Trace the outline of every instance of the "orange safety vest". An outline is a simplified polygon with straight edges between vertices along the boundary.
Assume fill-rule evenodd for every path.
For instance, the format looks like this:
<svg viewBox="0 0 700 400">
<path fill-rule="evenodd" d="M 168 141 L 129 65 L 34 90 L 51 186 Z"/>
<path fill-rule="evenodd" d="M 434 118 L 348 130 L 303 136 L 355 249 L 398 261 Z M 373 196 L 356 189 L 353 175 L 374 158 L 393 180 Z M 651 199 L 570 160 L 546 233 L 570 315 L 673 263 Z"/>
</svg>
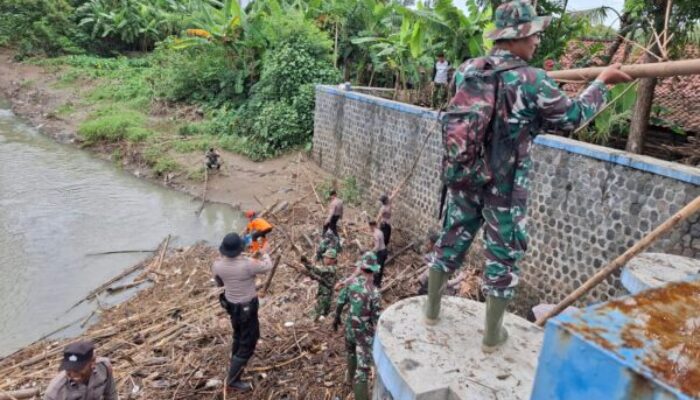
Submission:
<svg viewBox="0 0 700 400">
<path fill-rule="evenodd" d="M 255 218 L 247 224 L 246 230 L 249 234 L 255 231 L 259 232 L 267 230 L 273 226 L 265 220 L 261 218 Z M 257 240 L 251 242 L 249 246 L 249 251 L 253 253 L 261 250 L 267 242 L 266 237 L 262 237 Z"/>
</svg>

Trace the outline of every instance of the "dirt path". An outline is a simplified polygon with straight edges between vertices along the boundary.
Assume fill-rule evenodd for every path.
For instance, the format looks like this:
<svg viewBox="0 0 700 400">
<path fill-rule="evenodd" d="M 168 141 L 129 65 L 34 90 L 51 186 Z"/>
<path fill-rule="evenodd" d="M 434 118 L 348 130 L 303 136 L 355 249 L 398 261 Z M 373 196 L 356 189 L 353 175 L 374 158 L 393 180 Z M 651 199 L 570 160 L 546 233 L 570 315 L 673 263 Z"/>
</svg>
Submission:
<svg viewBox="0 0 700 400">
<path fill-rule="evenodd" d="M 79 80 L 69 86 L 57 85 L 62 73 L 60 67 L 45 67 L 15 62 L 11 50 L 0 49 L 0 94 L 8 100 L 14 113 L 25 119 L 43 133 L 62 142 L 78 144 L 76 132 L 79 125 L 89 115 L 89 108 L 79 109 L 67 118 L 60 118 L 56 110 L 63 106 L 78 104 L 84 93 L 95 87 L 96 81 Z M 254 162 L 245 157 L 225 151 L 220 151 L 224 163 L 222 169 L 210 174 L 206 197 L 208 201 L 226 203 L 242 209 L 253 208 L 260 208 L 257 197 L 267 204 L 286 198 L 294 197 L 295 188 L 293 184 L 297 163 L 301 162 L 317 177 L 324 174 L 315 165 L 297 152 L 263 162 Z M 203 183 L 188 179 L 181 174 L 170 174 L 164 177 L 157 177 L 142 165 L 123 164 L 123 167 L 135 175 L 199 197 L 203 191 Z M 191 153 L 177 155 L 177 161 L 184 165 L 193 166 L 204 162 L 204 156 Z M 95 147 L 87 149 L 102 158 L 110 158 L 108 149 Z M 148 117 L 154 120 L 171 118 L 168 114 Z"/>
</svg>

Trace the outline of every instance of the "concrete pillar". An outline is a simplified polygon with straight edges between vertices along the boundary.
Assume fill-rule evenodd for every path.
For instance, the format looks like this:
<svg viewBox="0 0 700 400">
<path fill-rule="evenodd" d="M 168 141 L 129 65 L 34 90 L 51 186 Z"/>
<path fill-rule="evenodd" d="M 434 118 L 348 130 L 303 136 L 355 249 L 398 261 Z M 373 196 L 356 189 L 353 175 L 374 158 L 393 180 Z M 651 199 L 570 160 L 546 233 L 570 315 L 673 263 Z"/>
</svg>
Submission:
<svg viewBox="0 0 700 400">
<path fill-rule="evenodd" d="M 687 280 L 695 280 L 700 279 L 700 260 L 676 255 L 661 253 L 643 253 L 631 259 L 623 269 L 621 275 L 621 283 L 630 293 L 635 294 L 647 289 L 659 287 L 669 283 Z"/>
<path fill-rule="evenodd" d="M 527 321 L 513 314 L 506 314 L 505 325 L 511 336 L 503 348 L 492 354 L 486 354 L 481 351 L 485 304 L 466 299 L 448 296 L 443 298 L 440 322 L 434 326 L 424 325 L 422 308 L 426 298 L 422 296 L 403 300 L 394 304 L 384 311 L 378 325 L 374 343 L 373 354 L 377 374 L 373 396 L 373 400 L 454 400 L 461 399 L 478 400 L 482 399 L 525 400 L 530 397 L 543 331 Z"/>
</svg>

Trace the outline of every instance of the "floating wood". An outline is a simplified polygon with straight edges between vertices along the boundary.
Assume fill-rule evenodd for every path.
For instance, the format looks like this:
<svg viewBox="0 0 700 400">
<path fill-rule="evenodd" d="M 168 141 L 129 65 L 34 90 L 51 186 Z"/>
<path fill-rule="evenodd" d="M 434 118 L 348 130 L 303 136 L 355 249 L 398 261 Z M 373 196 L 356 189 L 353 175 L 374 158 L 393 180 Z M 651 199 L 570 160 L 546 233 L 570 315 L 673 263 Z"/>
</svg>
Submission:
<svg viewBox="0 0 700 400">
<path fill-rule="evenodd" d="M 590 290 L 626 264 L 632 258 L 645 250 L 650 246 L 661 236 L 688 218 L 700 209 L 700 195 L 662 224 L 648 234 L 617 258 L 600 270 L 546 314 L 536 322 L 538 326 L 543 326 L 549 318 L 556 316 L 579 299 Z"/>
<path fill-rule="evenodd" d="M 151 253 L 156 251 L 157 250 L 151 249 L 147 250 L 130 250 L 108 251 L 106 252 L 88 253 L 85 255 L 89 256 L 108 255 L 113 254 L 117 254 L 138 253 Z"/>
<path fill-rule="evenodd" d="M 700 59 L 641 64 L 622 65 L 621 70 L 629 75 L 633 78 L 658 78 L 700 74 Z M 547 75 L 555 80 L 588 81 L 595 79 L 606 67 L 593 67 L 587 68 L 573 69 L 547 72 Z"/>
</svg>

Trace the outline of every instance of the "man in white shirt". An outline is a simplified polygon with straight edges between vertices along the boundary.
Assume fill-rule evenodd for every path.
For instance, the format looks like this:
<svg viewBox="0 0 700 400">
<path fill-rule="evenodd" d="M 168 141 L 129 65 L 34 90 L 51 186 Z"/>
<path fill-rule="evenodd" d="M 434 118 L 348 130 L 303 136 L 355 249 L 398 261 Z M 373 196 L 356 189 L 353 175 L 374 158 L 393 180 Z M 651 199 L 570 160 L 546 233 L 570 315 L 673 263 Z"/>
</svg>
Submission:
<svg viewBox="0 0 700 400">
<path fill-rule="evenodd" d="M 437 56 L 437 60 L 434 65 L 433 84 L 433 91 L 431 107 L 434 108 L 440 108 L 444 106 L 447 100 L 447 91 L 449 80 L 450 63 L 445 58 L 444 53 L 440 52 Z"/>
</svg>

